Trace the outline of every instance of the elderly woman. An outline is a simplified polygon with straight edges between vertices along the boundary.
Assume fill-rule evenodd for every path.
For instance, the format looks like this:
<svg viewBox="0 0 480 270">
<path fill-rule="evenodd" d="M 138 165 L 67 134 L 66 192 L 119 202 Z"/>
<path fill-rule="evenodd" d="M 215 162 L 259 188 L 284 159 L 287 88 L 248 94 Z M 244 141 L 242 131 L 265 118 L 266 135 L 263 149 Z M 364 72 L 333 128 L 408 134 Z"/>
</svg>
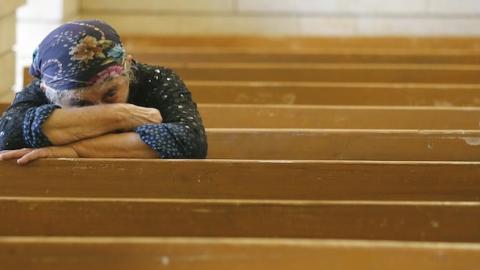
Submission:
<svg viewBox="0 0 480 270">
<path fill-rule="evenodd" d="M 126 55 L 119 37 L 115 30 L 104 22 L 96 20 L 70 22 L 59 27 L 50 33 L 41 43 L 35 52 L 29 72 L 37 79 L 16 95 L 15 99 L 0 120 L 0 151 L 0 160 L 17 159 L 17 164 L 25 164 L 35 159 L 48 157 L 131 158 L 205 158 L 207 151 L 207 141 L 201 118 L 187 88 L 180 78 L 168 68 L 147 65 L 135 62 L 131 57 Z"/>
</svg>

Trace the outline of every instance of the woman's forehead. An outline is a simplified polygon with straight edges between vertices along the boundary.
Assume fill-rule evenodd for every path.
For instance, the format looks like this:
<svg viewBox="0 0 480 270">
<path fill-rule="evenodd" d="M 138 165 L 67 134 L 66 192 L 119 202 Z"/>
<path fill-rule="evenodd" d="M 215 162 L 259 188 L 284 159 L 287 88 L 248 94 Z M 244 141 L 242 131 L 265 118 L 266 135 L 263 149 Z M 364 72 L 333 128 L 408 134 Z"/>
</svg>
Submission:
<svg viewBox="0 0 480 270">
<path fill-rule="evenodd" d="M 115 87 L 121 87 L 129 81 L 122 77 L 124 76 L 120 76 L 118 77 L 109 79 L 104 81 L 104 82 L 80 89 L 67 91 L 63 96 L 63 100 L 82 99 L 95 99 Z"/>
<path fill-rule="evenodd" d="M 91 86 L 83 88 L 78 92 L 101 92 L 106 91 L 113 87 L 117 86 L 121 86 L 127 82 L 127 80 L 125 76 L 116 76 L 118 77 L 109 78 L 100 83 L 95 84 Z"/>
</svg>

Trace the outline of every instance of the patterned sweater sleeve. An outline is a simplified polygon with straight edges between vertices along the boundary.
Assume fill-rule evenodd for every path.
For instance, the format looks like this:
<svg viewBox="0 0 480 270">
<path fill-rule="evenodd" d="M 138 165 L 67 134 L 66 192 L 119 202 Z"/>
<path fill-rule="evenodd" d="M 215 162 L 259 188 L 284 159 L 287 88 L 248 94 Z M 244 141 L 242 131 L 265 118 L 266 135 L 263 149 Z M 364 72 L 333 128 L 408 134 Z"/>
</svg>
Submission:
<svg viewBox="0 0 480 270">
<path fill-rule="evenodd" d="M 154 124 L 140 126 L 136 130 L 143 142 L 144 142 L 157 152 L 161 158 L 205 158 L 207 154 L 207 140 L 204 127 L 197 106 L 193 100 L 190 92 L 180 77 L 168 68 L 154 67 L 149 66 L 145 68 L 145 75 L 146 85 L 142 86 L 146 89 L 144 98 L 146 102 L 145 106 L 150 107 L 157 108 L 160 112 L 163 118 L 163 123 L 154 125 Z"/>
<path fill-rule="evenodd" d="M 60 107 L 50 104 L 43 93 L 40 89 L 39 81 L 37 79 L 17 94 L 12 104 L 2 115 L 0 119 L 0 150 L 10 150 L 24 148 L 36 148 L 50 146 L 51 143 L 41 130 L 42 125 L 55 109 Z"/>
</svg>

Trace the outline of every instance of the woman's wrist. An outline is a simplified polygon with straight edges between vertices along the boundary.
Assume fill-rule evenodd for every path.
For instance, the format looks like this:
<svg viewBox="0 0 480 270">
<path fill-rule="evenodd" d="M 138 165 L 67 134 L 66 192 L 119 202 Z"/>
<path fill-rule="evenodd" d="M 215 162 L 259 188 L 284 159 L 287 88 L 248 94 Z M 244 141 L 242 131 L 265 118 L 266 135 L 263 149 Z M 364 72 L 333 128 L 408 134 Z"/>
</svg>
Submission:
<svg viewBox="0 0 480 270">
<path fill-rule="evenodd" d="M 117 118 L 116 120 L 119 124 L 119 129 L 123 131 L 129 131 L 133 130 L 138 127 L 147 124 L 159 124 L 163 121 L 160 113 L 157 109 L 138 106 L 131 104 L 124 103 L 122 104 L 116 104 Z"/>
<path fill-rule="evenodd" d="M 133 129 L 135 128 L 137 124 L 134 120 L 134 116 L 132 112 L 132 108 L 130 107 L 135 106 L 127 103 L 126 103 L 121 103 L 117 104 L 111 104 L 114 108 L 114 112 L 112 121 L 116 123 L 116 130 L 124 131 L 128 131 Z"/>
</svg>

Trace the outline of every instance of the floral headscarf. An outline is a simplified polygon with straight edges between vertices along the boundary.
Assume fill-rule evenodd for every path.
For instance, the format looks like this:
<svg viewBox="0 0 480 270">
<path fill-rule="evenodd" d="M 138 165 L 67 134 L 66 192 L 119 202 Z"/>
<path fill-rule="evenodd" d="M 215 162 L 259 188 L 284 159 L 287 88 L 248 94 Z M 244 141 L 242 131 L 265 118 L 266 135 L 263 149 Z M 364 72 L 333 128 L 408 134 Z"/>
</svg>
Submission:
<svg viewBox="0 0 480 270">
<path fill-rule="evenodd" d="M 48 86 L 56 90 L 67 90 L 90 86 L 113 75 L 124 72 L 125 54 L 119 35 L 110 25 L 98 20 L 86 20 L 84 21 L 76 21 L 67 23 L 57 28 L 45 37 L 33 54 L 33 61 L 29 71 L 31 75 L 43 80 Z"/>
</svg>

